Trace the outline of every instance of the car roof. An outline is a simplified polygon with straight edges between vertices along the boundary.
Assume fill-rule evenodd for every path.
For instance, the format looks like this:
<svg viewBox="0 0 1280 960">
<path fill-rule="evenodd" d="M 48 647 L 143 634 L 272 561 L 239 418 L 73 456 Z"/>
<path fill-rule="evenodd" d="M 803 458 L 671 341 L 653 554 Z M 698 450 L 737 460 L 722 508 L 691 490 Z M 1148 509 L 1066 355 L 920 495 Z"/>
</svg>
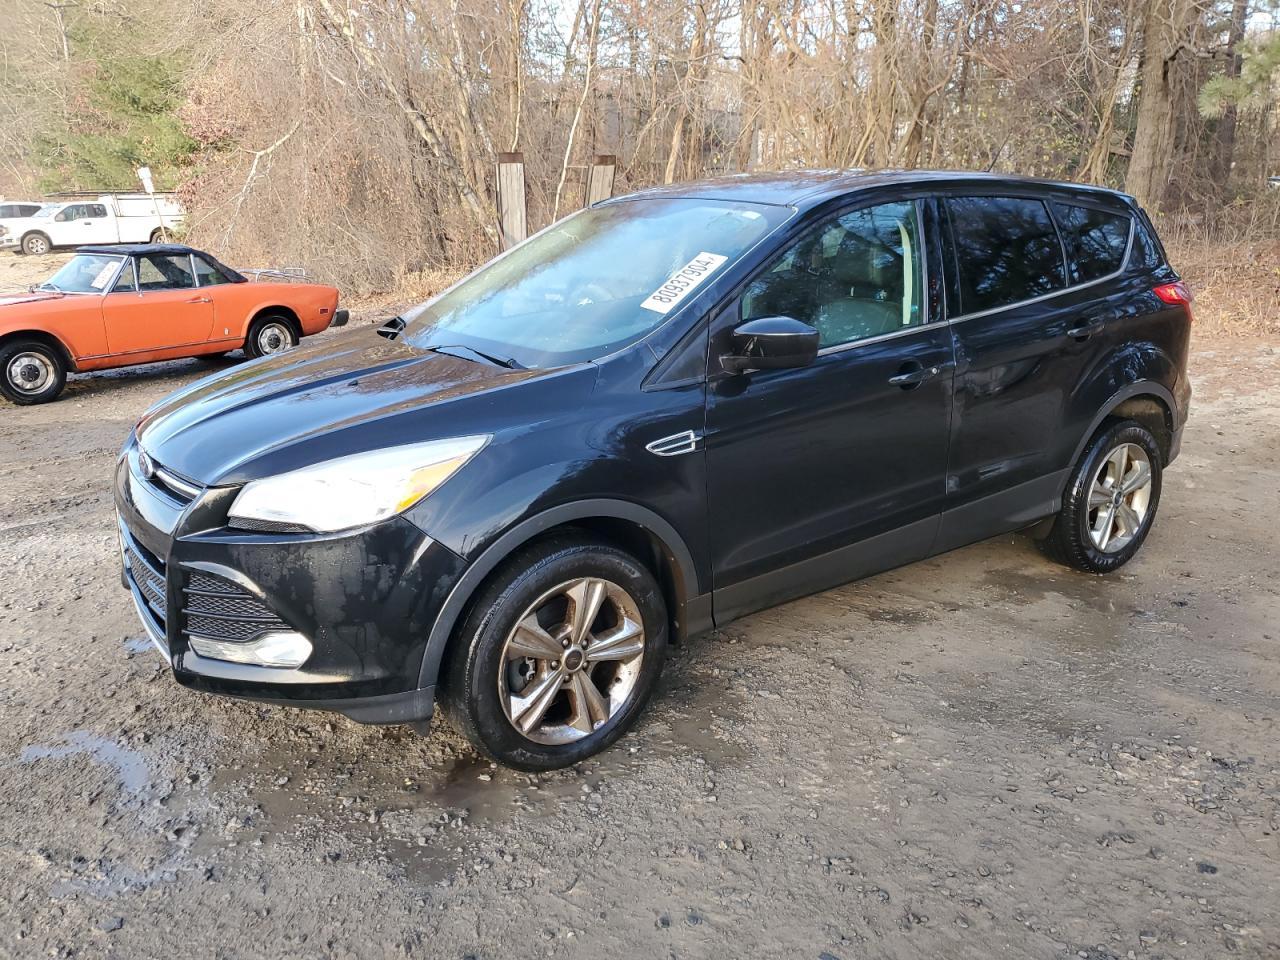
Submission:
<svg viewBox="0 0 1280 960">
<path fill-rule="evenodd" d="M 778 205 L 806 209 L 838 196 L 886 185 L 923 185 L 950 186 L 962 184 L 980 185 L 984 189 L 1003 187 L 1013 189 L 1041 188 L 1118 198 L 1125 195 L 1109 188 L 1045 179 L 971 171 L 924 170 L 847 170 L 800 170 L 753 174 L 739 174 L 645 189 L 604 202 L 616 202 L 645 198 L 679 197 L 727 200 Z"/>
<path fill-rule="evenodd" d="M 198 254 L 206 256 L 203 252 L 182 244 L 151 244 L 126 244 L 90 245 L 78 247 L 75 252 L 114 255 L 131 255 L 150 254 L 177 255 Z"/>
</svg>

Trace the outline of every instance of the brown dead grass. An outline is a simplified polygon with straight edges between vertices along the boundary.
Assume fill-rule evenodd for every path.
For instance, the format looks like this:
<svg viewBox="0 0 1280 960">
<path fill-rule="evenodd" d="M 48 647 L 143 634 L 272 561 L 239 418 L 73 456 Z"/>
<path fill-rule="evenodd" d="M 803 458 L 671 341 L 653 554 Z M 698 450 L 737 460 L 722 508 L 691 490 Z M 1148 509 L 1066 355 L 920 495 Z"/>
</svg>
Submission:
<svg viewBox="0 0 1280 960">
<path fill-rule="evenodd" d="M 1189 282 L 1195 298 L 1194 309 L 1196 334 L 1214 337 L 1280 337 L 1280 240 L 1211 241 L 1202 239 L 1170 238 L 1166 245 L 1169 257 L 1176 270 Z"/>
</svg>

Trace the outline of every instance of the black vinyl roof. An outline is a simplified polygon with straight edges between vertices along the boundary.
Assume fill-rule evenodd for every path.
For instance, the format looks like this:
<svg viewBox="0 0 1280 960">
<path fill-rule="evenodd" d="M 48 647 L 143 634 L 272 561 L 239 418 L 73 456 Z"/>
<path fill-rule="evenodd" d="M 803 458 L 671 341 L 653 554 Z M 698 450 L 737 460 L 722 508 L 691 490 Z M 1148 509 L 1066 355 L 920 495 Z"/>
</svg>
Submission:
<svg viewBox="0 0 1280 960">
<path fill-rule="evenodd" d="M 829 199 L 881 186 L 900 185 L 971 186 L 984 189 L 1004 187 L 1024 191 L 1032 187 L 1094 196 L 1103 199 L 1124 196 L 1117 191 L 1104 187 L 1003 174 L 967 171 L 910 170 L 881 170 L 867 171 L 855 170 L 800 170 L 753 174 L 739 174 L 651 188 L 616 198 L 605 203 L 644 198 L 698 198 L 769 204 L 809 209 Z"/>
<path fill-rule="evenodd" d="M 235 270 L 227 266 L 208 253 L 183 244 L 147 244 L 121 244 L 87 245 L 76 248 L 76 253 L 96 254 L 114 256 L 135 256 L 153 254 L 179 256 L 194 254 L 215 265 L 223 271 L 235 282 L 247 282 L 247 278 Z"/>
<path fill-rule="evenodd" d="M 78 247 L 76 252 L 112 255 L 134 255 L 147 254 L 178 255 L 199 254 L 203 256 L 209 256 L 192 247 L 180 244 L 147 244 L 127 244 L 89 245 Z"/>
</svg>

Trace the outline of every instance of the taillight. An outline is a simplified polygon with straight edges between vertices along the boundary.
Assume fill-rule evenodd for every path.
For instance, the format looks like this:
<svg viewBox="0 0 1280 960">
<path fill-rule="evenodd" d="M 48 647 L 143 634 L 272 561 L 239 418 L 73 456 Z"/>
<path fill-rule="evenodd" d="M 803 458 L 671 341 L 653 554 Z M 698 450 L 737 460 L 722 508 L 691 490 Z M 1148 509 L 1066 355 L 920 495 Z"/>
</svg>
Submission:
<svg viewBox="0 0 1280 960">
<path fill-rule="evenodd" d="M 1180 305 L 1189 306 L 1194 299 L 1189 288 L 1182 280 L 1172 283 L 1160 285 L 1153 288 L 1153 293 L 1163 302 L 1170 305 Z"/>
</svg>

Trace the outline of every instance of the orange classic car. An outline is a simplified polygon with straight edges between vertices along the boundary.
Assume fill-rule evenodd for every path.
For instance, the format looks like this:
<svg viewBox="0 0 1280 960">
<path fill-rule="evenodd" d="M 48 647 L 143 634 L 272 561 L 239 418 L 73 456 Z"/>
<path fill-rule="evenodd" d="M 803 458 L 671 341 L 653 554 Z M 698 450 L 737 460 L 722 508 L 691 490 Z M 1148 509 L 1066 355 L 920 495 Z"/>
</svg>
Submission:
<svg viewBox="0 0 1280 960">
<path fill-rule="evenodd" d="M 338 309 L 338 290 L 309 282 L 252 282 L 207 254 L 183 245 L 138 244 L 78 248 L 75 256 L 49 279 L 23 295 L 0 297 L 0 392 L 12 402 L 25 405 L 51 401 L 61 393 L 68 371 L 88 371 L 195 356 L 217 356 L 241 347 L 250 358 L 276 353 L 296 345 L 300 338 L 347 322 L 347 311 Z"/>
</svg>

